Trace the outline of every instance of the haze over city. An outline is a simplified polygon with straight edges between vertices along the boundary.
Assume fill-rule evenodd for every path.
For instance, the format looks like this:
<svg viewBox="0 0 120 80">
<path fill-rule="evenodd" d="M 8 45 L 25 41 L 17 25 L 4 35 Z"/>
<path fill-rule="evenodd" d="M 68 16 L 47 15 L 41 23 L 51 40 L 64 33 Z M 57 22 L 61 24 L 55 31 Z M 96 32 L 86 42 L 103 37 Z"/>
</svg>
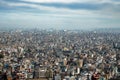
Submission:
<svg viewBox="0 0 120 80">
<path fill-rule="evenodd" d="M 2 28 L 8 27 L 12 28 L 16 27 L 33 28 L 47 29 L 51 28 L 56 29 L 84 29 L 103 28 L 119 28 L 120 24 L 120 15 L 119 17 L 120 11 L 120 0 L 0 0 L 0 27 L 4 27 Z"/>
</svg>

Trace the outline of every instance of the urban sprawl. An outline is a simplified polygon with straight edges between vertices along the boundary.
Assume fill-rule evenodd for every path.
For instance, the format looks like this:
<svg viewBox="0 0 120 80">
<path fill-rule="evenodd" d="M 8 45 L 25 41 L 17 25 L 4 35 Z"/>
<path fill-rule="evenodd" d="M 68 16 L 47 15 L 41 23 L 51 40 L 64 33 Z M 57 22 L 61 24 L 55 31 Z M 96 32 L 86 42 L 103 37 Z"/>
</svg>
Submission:
<svg viewBox="0 0 120 80">
<path fill-rule="evenodd" d="M 118 80 L 120 80 L 120 33 L 111 32 L 107 33 L 108 32 L 86 31 L 82 31 L 62 30 L 16 30 L 12 31 L 1 31 L 0 34 L 0 80 L 21 80 L 38 79 L 43 78 L 41 79 L 52 80 L 108 80 L 118 78 Z"/>
</svg>

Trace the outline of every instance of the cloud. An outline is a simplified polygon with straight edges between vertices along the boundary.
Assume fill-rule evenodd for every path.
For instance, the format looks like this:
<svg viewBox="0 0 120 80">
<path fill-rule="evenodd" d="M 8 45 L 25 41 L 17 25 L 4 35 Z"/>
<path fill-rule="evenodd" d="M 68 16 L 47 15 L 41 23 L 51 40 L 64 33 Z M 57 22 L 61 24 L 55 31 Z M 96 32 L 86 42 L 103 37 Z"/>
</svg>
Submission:
<svg viewBox="0 0 120 80">
<path fill-rule="evenodd" d="M 58 11 L 58 9 L 61 10 L 61 9 L 66 10 L 70 10 L 70 9 L 75 11 L 76 10 L 100 10 L 105 9 L 112 6 L 113 7 L 115 8 L 113 9 L 118 9 L 119 11 L 118 7 L 119 9 L 119 6 L 115 4 L 111 3 L 110 4 L 110 0 L 103 1 L 103 0 L 100 1 L 96 0 L 95 3 L 91 3 L 95 0 L 83 0 L 85 1 L 81 0 L 68 0 L 70 1 L 62 0 L 17 0 L 19 1 L 13 0 L 7 0 L 3 1 L 0 1 L 1 3 L 10 7 L 25 7 L 38 9 L 43 10 L 47 10 Z M 29 3 L 30 2 L 32 3 Z M 37 3 L 34 3 L 35 2 Z M 104 3 L 101 3 L 102 2 Z"/>
<path fill-rule="evenodd" d="M 20 0 L 23 1 L 29 2 L 42 3 L 71 3 L 78 2 L 83 1 L 81 2 L 87 1 L 89 0 L 79 0 L 81 1 L 77 0 Z"/>
<path fill-rule="evenodd" d="M 77 7 L 76 5 L 75 7 L 75 4 L 67 4 L 69 5 L 61 4 L 57 5 L 57 3 L 51 4 L 39 4 L 29 3 L 19 2 L 15 2 L 1 1 L 0 5 L 1 4 L 4 5 L 5 8 L 2 10 L 9 10 L 10 12 L 11 8 L 13 10 L 17 10 L 18 8 L 18 12 L 20 10 L 24 10 L 22 11 L 27 10 L 25 11 L 31 10 L 31 13 L 33 9 L 33 12 L 40 12 L 41 14 L 41 10 L 44 11 L 49 11 L 49 13 L 53 12 L 54 13 L 69 13 L 78 14 L 82 15 L 80 14 L 84 15 L 92 13 L 88 11 L 87 12 L 87 5 L 84 6 L 84 7 L 80 6 L 78 8 L 81 8 L 81 9 L 77 9 Z M 74 10 L 75 8 L 78 10 Z M 86 9 L 85 11 L 85 7 L 86 8 Z M 72 7 L 73 5 L 73 9 Z M 82 8 L 84 8 L 83 10 Z M 52 5 L 54 6 L 51 6 Z M 78 3 L 77 6 L 78 4 L 79 5 Z"/>
<path fill-rule="evenodd" d="M 110 1 L 116 2 L 120 2 L 120 0 L 112 0 Z"/>
<path fill-rule="evenodd" d="M 120 5 L 118 1 L 110 0 L 0 0 L 0 17 L 2 22 L 0 22 L 0 25 L 8 25 L 15 26 L 19 25 L 24 26 L 31 26 L 31 27 L 35 25 L 36 27 L 37 25 L 44 26 L 48 26 L 49 24 L 49 28 L 51 26 L 57 27 L 56 26 L 62 27 L 60 26 L 71 26 L 71 28 L 76 26 L 76 28 L 79 28 L 79 26 L 84 26 L 82 27 L 91 26 L 97 26 L 101 27 L 102 26 L 106 26 L 106 24 L 113 26 L 114 26 L 120 25 L 119 23 Z M 116 25 L 114 24 L 118 24 Z"/>
<path fill-rule="evenodd" d="M 106 6 L 103 4 L 98 4 L 84 3 L 72 3 L 68 4 L 60 3 L 43 3 L 39 5 L 52 7 L 61 8 L 66 8 L 76 10 L 84 9 L 85 10 L 98 10 L 103 8 L 104 7 Z"/>
<path fill-rule="evenodd" d="M 106 0 L 106 2 L 100 3 L 102 2 L 97 2 L 99 0 L 96 0 L 96 2 L 96 3 L 83 2 L 75 3 L 54 3 L 56 2 L 52 3 L 32 3 L 21 1 L 16 2 L 16 0 L 15 1 L 15 2 L 11 0 L 5 0 L 7 1 L 3 0 L 5 1 L 2 0 L 0 4 L 0 8 L 1 12 L 5 12 L 10 13 L 10 12 L 17 13 L 22 13 L 20 12 L 30 14 L 31 12 L 31 14 L 39 16 L 42 15 L 46 16 L 47 15 L 59 17 L 69 18 L 70 17 L 75 18 L 73 17 L 77 18 L 76 17 L 80 18 L 84 17 L 82 18 L 90 18 L 88 19 L 97 18 L 95 19 L 105 18 L 109 19 L 110 18 L 119 18 L 120 11 L 119 6 L 120 5 L 116 4 L 110 3 L 110 0 Z M 84 0 L 86 1 L 88 0 L 86 0 Z M 92 0 L 89 0 L 90 1 Z"/>
<path fill-rule="evenodd" d="M 35 3 L 69 3 L 67 4 L 72 3 L 116 3 L 117 1 L 117 4 L 120 4 L 120 0 L 18 0 L 21 1 Z M 11 1 L 12 1 L 13 0 L 11 0 Z"/>
</svg>

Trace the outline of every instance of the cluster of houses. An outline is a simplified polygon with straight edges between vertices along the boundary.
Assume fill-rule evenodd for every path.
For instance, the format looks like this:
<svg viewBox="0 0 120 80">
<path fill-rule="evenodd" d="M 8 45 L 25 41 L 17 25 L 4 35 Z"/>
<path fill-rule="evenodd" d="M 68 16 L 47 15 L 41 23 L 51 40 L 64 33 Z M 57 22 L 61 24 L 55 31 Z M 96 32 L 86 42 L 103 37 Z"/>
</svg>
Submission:
<svg viewBox="0 0 120 80">
<path fill-rule="evenodd" d="M 120 70 L 120 33 L 113 33 L 97 32 L 93 31 L 89 32 L 74 31 L 68 30 L 70 31 L 62 30 L 34 30 L 26 31 L 18 30 L 16 31 L 12 31 L 0 32 L 0 55 L 3 55 L 3 57 L 0 57 L 0 80 L 17 80 L 32 79 L 45 78 L 49 80 L 107 80 L 120 76 L 119 74 Z"/>
</svg>

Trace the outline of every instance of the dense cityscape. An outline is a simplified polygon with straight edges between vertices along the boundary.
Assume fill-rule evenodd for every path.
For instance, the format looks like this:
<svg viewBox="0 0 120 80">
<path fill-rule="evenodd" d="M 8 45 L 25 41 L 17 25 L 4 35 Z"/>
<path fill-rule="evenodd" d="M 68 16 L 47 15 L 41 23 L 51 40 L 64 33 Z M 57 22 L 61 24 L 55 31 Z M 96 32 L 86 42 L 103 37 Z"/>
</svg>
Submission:
<svg viewBox="0 0 120 80">
<path fill-rule="evenodd" d="M 120 80 L 120 33 L 118 32 L 109 32 L 89 31 L 69 30 L 36 30 L 38 29 L 30 30 L 22 30 L 18 29 L 20 30 L 2 31 L 0 33 L 0 80 L 29 80 L 33 79 L 50 80 L 116 80 Z"/>
<path fill-rule="evenodd" d="M 0 0 L 0 80 L 120 80 L 120 0 Z"/>
</svg>

